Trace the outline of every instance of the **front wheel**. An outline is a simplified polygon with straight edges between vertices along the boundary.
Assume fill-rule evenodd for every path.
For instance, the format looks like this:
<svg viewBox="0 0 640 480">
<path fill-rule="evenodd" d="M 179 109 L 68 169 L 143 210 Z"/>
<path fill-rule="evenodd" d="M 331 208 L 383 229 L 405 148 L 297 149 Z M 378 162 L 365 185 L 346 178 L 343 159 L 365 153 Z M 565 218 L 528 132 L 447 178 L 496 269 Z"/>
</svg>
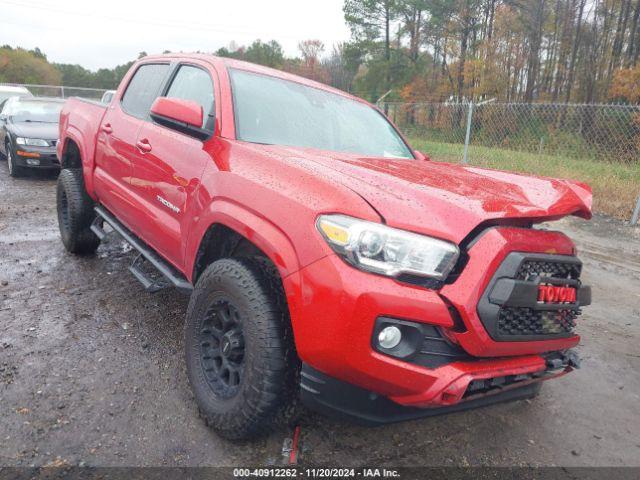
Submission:
<svg viewBox="0 0 640 480">
<path fill-rule="evenodd" d="M 287 307 L 281 283 L 276 271 L 259 259 L 240 258 L 219 260 L 209 266 L 197 282 L 189 304 L 185 328 L 185 351 L 188 376 L 201 413 L 207 424 L 223 437 L 234 440 L 251 439 L 268 432 L 283 416 L 288 407 L 295 403 L 298 363 L 293 344 Z"/>
<path fill-rule="evenodd" d="M 10 144 L 6 144 L 6 156 L 8 165 L 9 175 L 14 178 L 22 176 L 24 174 L 23 167 L 15 165 L 16 160 Z"/>
<path fill-rule="evenodd" d="M 59 228 L 63 244 L 69 252 L 77 254 L 86 254 L 95 252 L 101 240 L 89 229 L 96 215 L 93 209 L 94 203 L 85 191 L 82 170 L 80 169 L 63 169 L 59 175 L 57 185 L 57 209 Z"/>
</svg>

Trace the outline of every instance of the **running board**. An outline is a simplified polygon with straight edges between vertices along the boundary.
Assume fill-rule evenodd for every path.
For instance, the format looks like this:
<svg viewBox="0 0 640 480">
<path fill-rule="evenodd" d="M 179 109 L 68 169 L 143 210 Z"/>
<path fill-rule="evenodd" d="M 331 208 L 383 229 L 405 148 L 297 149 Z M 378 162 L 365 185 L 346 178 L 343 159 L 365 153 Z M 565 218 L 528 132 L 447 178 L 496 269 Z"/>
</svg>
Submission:
<svg viewBox="0 0 640 480">
<path fill-rule="evenodd" d="M 130 272 L 142 283 L 146 291 L 151 292 L 155 292 L 171 285 L 178 289 L 181 293 L 189 294 L 193 291 L 193 287 L 184 276 L 180 273 L 149 246 L 134 234 L 110 213 L 104 208 L 96 205 L 95 210 L 97 217 L 92 224 L 90 228 L 101 240 L 107 235 L 103 228 L 103 222 L 105 222 L 129 244 L 140 253 L 129 268 Z M 168 284 L 154 279 L 141 268 L 141 264 L 145 261 L 152 265 L 168 282 Z"/>
<path fill-rule="evenodd" d="M 163 277 L 160 279 L 152 277 L 152 275 L 146 272 L 143 268 L 143 266 L 146 260 L 140 253 L 134 260 L 129 268 L 129 270 L 142 284 L 147 292 L 151 293 L 155 293 L 168 287 L 173 286 Z"/>
<path fill-rule="evenodd" d="M 101 241 L 105 238 L 106 234 L 106 233 L 103 228 L 103 225 L 104 221 L 102 217 L 98 215 L 91 224 L 90 229 L 99 239 Z"/>
</svg>

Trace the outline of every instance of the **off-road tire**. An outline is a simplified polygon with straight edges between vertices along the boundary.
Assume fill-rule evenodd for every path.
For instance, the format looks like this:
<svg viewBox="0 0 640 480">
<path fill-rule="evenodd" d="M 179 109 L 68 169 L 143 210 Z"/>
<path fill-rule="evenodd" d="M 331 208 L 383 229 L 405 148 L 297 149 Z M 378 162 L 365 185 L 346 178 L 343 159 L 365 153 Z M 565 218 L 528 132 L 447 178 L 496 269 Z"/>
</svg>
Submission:
<svg viewBox="0 0 640 480">
<path fill-rule="evenodd" d="M 58 176 L 56 202 L 59 227 L 62 241 L 67 251 L 76 254 L 93 254 L 100 244 L 100 240 L 89 228 L 95 218 L 94 203 L 85 190 L 82 169 L 63 169 Z"/>
<path fill-rule="evenodd" d="M 270 262 L 255 258 L 221 259 L 209 265 L 198 280 L 190 299 L 185 326 L 185 353 L 188 375 L 200 413 L 208 425 L 222 437 L 232 440 L 249 440 L 268 433 L 288 415 L 297 398 L 297 380 L 300 370 L 292 336 L 287 305 L 280 277 Z M 220 390 L 220 377 L 207 354 L 211 345 L 211 330 L 221 330 L 211 323 L 212 310 L 229 303 L 237 313 L 234 318 L 241 331 L 244 346 L 242 374 L 237 386 L 229 390 Z M 223 350 L 222 342 L 218 342 L 218 354 Z"/>
</svg>

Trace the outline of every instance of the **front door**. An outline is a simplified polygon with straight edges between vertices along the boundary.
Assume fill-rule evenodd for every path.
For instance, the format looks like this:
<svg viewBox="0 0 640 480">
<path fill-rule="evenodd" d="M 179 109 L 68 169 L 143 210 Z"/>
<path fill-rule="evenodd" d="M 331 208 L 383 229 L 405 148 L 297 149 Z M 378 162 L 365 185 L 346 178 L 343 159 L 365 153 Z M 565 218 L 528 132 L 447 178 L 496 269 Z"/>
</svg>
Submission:
<svg viewBox="0 0 640 480">
<path fill-rule="evenodd" d="M 191 223 L 190 210 L 193 206 L 194 193 L 199 185 L 201 176 L 207 163 L 212 159 L 204 150 L 202 141 L 147 120 L 139 131 L 137 142 L 138 151 L 133 167 L 132 188 L 137 198 L 137 206 L 140 210 L 138 217 L 140 230 L 139 235 L 180 270 L 184 264 L 184 248 L 187 240 L 188 228 Z M 203 107 L 204 119 L 202 127 L 213 133 L 214 93 L 213 81 L 208 71 L 199 65 L 178 65 L 164 96 L 195 101 Z"/>
</svg>

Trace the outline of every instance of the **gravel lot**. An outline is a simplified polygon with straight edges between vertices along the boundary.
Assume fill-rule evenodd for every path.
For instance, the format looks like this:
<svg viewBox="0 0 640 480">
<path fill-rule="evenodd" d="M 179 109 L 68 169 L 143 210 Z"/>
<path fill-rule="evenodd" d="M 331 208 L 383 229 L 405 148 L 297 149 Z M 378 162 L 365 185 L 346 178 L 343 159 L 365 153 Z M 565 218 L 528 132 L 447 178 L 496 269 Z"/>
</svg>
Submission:
<svg viewBox="0 0 640 480">
<path fill-rule="evenodd" d="M 292 433 L 284 430 L 253 444 L 233 444 L 220 439 L 202 424 L 186 379 L 182 354 L 182 325 L 188 299 L 171 290 L 152 295 L 145 292 L 127 270 L 132 255 L 116 237 L 101 246 L 96 257 L 78 258 L 66 254 L 59 239 L 55 214 L 55 177 L 43 174 L 23 179 L 10 179 L 4 160 L 0 164 L 0 466 L 83 465 L 106 466 L 236 466 L 282 464 L 282 444 Z M 594 303 L 580 319 L 582 369 L 561 379 L 547 383 L 537 399 L 375 429 L 357 428 L 308 413 L 301 423 L 302 463 L 338 466 L 493 465 L 640 466 L 640 231 L 601 216 L 588 223 L 572 219 L 554 225 L 576 239 L 585 267 L 584 280 L 593 286 Z"/>
</svg>

